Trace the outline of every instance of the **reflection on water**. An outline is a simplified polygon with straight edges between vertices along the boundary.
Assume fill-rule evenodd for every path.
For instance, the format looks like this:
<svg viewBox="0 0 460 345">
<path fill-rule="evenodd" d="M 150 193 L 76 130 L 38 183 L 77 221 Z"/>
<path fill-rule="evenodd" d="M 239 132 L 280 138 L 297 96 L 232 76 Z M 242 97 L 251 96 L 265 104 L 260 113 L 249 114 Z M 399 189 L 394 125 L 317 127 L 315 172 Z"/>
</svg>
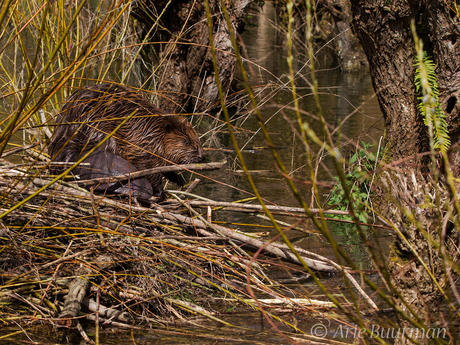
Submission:
<svg viewBox="0 0 460 345">
<path fill-rule="evenodd" d="M 289 72 L 286 61 L 287 49 L 283 35 L 275 28 L 277 21 L 271 3 L 266 3 L 262 12 L 255 19 L 254 26 L 243 36 L 244 44 L 250 63 L 246 64 L 251 75 L 255 93 L 264 90 L 258 94 L 259 107 L 274 145 L 279 148 L 278 153 L 304 199 L 309 206 L 312 202 L 311 183 L 311 175 L 305 148 L 290 126 L 297 126 L 297 117 L 293 109 L 293 97 L 288 78 Z M 373 143 L 376 150 L 380 138 L 383 134 L 382 116 L 368 74 L 342 74 L 339 69 L 317 66 L 316 76 L 318 81 L 322 111 L 336 144 L 347 158 L 360 142 Z M 277 171 L 274 160 L 263 136 L 254 114 L 249 114 L 236 134 L 239 146 L 247 149 L 242 153 L 248 170 L 257 170 L 253 177 L 260 194 L 269 203 L 286 206 L 299 206 L 286 182 Z M 203 181 L 196 192 L 213 200 L 226 201 L 234 201 L 250 197 L 253 193 L 245 175 L 234 172 L 242 168 L 236 158 L 236 153 L 230 152 L 233 147 L 228 133 L 221 133 L 218 138 L 220 147 L 230 150 L 210 154 L 214 160 L 225 158 L 229 161 L 230 170 L 211 172 L 206 175 L 214 180 Z M 320 138 L 324 138 L 319 121 L 314 118 L 318 113 L 314 98 L 311 93 L 307 62 L 303 57 L 307 56 L 306 52 L 296 51 L 296 83 L 299 106 L 302 111 L 302 120 L 307 122 Z M 369 266 L 368 254 L 353 226 L 349 224 L 330 222 L 329 225 L 339 244 L 344 246 L 354 259 Z M 309 142 L 314 164 L 320 159 L 317 174 L 317 181 L 324 183 L 319 191 L 322 204 L 334 181 L 335 172 L 330 158 L 320 152 L 320 147 Z M 290 238 L 299 238 L 298 245 L 332 257 L 330 245 L 318 236 L 305 237 L 301 232 L 289 231 Z M 216 220 L 232 223 L 258 223 L 266 225 L 271 223 L 250 215 L 224 212 L 215 216 Z M 304 218 L 277 218 L 291 224 L 300 222 L 305 224 Z M 242 227 L 244 231 L 261 231 L 265 230 Z M 310 223 L 306 223 L 306 228 L 312 229 Z"/>
</svg>

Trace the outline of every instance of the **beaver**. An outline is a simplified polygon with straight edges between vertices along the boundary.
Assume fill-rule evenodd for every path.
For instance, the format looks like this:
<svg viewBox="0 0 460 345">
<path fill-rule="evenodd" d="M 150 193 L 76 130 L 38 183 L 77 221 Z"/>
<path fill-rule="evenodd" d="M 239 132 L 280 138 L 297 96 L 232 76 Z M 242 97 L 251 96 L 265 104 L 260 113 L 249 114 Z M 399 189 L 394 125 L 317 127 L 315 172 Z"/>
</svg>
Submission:
<svg viewBox="0 0 460 345">
<path fill-rule="evenodd" d="M 82 164 L 73 169 L 74 174 L 80 175 L 81 180 L 90 180 L 98 178 L 104 178 L 128 174 L 138 171 L 133 165 L 121 157 L 109 152 L 105 152 L 96 150 L 87 157 L 82 163 L 89 163 L 89 167 Z M 145 178 L 137 178 L 132 180 L 131 178 L 129 182 L 123 181 L 117 181 L 109 183 L 100 183 L 95 186 L 95 190 L 105 192 L 120 194 L 129 194 L 134 197 L 141 199 L 149 199 L 153 194 L 153 189 L 151 183 Z"/>
<path fill-rule="evenodd" d="M 120 127 L 116 133 L 99 147 L 97 151 L 108 152 L 121 158 L 99 155 L 86 159 L 95 170 L 102 170 L 103 174 L 113 174 L 112 169 L 106 168 L 113 163 L 118 165 L 131 164 L 137 171 L 167 165 L 197 163 L 202 162 L 205 157 L 204 151 L 197 134 L 189 122 L 181 116 L 167 114 L 153 105 L 139 92 L 122 85 L 104 83 L 81 88 L 70 95 L 57 117 L 56 128 L 48 146 L 48 151 L 53 161 L 68 162 L 76 160 L 99 143 L 128 117 L 134 115 Z M 163 198 L 165 197 L 162 184 L 162 174 L 156 173 L 146 177 L 152 187 L 152 195 Z M 165 177 L 183 187 L 183 178 L 175 173 L 165 173 Z M 116 167 L 113 171 L 132 171 L 129 165 L 123 167 Z M 88 169 L 85 176 L 94 178 L 97 174 L 92 175 Z M 55 167 L 55 172 L 60 172 Z M 111 164 L 108 159 L 112 160 Z"/>
</svg>

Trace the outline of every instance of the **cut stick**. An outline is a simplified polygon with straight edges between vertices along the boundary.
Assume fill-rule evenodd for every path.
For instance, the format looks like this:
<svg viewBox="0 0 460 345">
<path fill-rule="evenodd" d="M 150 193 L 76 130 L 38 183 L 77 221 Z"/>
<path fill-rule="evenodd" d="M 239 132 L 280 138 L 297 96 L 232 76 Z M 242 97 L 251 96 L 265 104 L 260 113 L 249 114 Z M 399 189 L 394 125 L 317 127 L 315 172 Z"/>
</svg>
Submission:
<svg viewBox="0 0 460 345">
<path fill-rule="evenodd" d="M 221 207 L 232 208 L 233 211 L 241 210 L 258 211 L 263 211 L 262 206 L 258 205 L 237 203 L 231 202 L 221 202 L 201 200 L 191 200 L 186 202 L 191 206 L 198 207 L 202 206 L 203 207 L 211 206 L 212 207 Z M 291 207 L 271 205 L 266 205 L 267 209 L 271 211 L 280 211 L 290 213 L 305 213 L 305 209 L 297 207 Z M 349 215 L 349 211 L 334 210 L 330 210 L 310 209 L 310 213 L 317 214 L 323 212 L 324 214 Z M 178 203 L 177 201 L 172 199 L 168 199 L 168 202 L 174 203 Z"/>
<path fill-rule="evenodd" d="M 57 321 L 58 325 L 66 327 L 71 327 L 74 323 L 75 318 L 77 317 L 81 309 L 81 305 L 86 295 L 86 293 L 89 287 L 89 280 L 82 277 L 83 276 L 91 273 L 90 270 L 84 267 L 78 268 L 76 274 L 81 276 L 74 279 L 69 287 L 69 291 L 65 299 L 65 303 Z"/>
<path fill-rule="evenodd" d="M 181 224 L 189 224 L 194 227 L 200 234 L 202 229 L 216 228 L 224 235 L 244 245 L 248 245 L 257 248 L 262 248 L 265 252 L 269 252 L 286 260 L 298 264 L 302 264 L 295 255 L 288 250 L 281 249 L 267 242 L 249 237 L 245 235 L 235 232 L 228 228 L 219 225 L 213 224 L 209 227 L 205 222 L 182 215 L 169 213 L 163 213 L 159 212 L 155 217 L 169 220 L 177 222 Z M 302 258 L 306 265 L 312 269 L 325 272 L 340 272 L 337 268 L 323 261 L 312 259 L 302 256 Z M 201 233 L 205 236 L 209 236 L 209 232 L 208 231 Z"/>
<path fill-rule="evenodd" d="M 189 171 L 193 171 L 216 170 L 222 168 L 226 164 L 226 161 L 221 162 L 191 164 L 177 165 L 165 166 L 148 169 L 143 170 L 121 175 L 104 178 L 100 178 L 89 180 L 85 180 L 75 181 L 71 183 L 79 185 L 84 185 L 88 186 L 103 183 L 109 183 L 117 181 L 121 181 L 138 178 L 150 175 L 157 173 L 162 173 L 178 171 L 186 170 Z"/>
</svg>

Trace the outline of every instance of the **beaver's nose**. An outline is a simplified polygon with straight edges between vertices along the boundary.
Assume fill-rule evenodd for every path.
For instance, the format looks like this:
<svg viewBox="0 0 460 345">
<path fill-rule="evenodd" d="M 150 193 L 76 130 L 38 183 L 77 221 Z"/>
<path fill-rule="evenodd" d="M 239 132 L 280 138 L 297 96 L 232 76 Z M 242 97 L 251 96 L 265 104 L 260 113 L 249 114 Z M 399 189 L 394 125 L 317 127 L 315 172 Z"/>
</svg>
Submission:
<svg viewBox="0 0 460 345">
<path fill-rule="evenodd" d="M 201 148 L 198 153 L 199 162 L 203 162 L 205 160 L 206 156 L 203 149 Z"/>
</svg>

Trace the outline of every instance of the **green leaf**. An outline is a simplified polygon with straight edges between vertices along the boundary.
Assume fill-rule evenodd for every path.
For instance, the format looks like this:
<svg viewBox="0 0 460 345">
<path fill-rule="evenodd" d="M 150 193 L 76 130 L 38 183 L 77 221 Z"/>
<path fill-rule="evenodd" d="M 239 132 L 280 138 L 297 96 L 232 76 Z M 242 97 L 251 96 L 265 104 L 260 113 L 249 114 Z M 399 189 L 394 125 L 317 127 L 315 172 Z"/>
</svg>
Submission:
<svg viewBox="0 0 460 345">
<path fill-rule="evenodd" d="M 368 194 L 366 193 L 360 193 L 359 196 L 361 200 L 367 200 L 368 196 Z"/>
<path fill-rule="evenodd" d="M 349 164 L 355 163 L 358 157 L 358 155 L 356 152 L 351 158 L 349 162 L 351 163 Z"/>
<path fill-rule="evenodd" d="M 448 150 L 451 145 L 447 123 L 444 119 L 447 117 L 439 102 L 439 88 L 436 75 L 436 66 L 432 59 L 424 52 L 422 61 L 417 60 L 415 64 L 417 67 L 414 78 L 414 83 L 416 87 L 416 92 L 420 94 L 420 96 L 416 98 L 421 102 L 416 106 L 424 118 L 424 123 L 427 127 L 430 123 L 433 127 L 433 146 L 440 149 L 444 152 Z M 424 88 L 424 84 L 421 70 L 426 70 L 426 76 L 425 86 L 427 82 L 430 88 Z"/>
</svg>

